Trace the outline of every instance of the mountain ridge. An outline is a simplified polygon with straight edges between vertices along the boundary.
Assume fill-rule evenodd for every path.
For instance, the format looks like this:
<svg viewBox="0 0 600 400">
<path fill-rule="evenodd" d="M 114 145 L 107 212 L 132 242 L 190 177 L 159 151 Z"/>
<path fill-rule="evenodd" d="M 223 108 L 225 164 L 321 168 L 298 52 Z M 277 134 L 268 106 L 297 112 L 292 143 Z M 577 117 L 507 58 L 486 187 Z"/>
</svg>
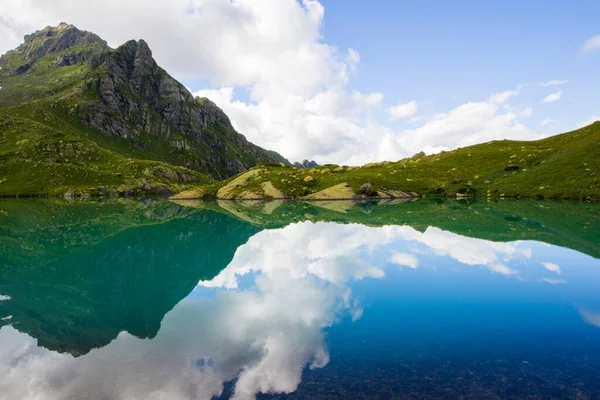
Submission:
<svg viewBox="0 0 600 400">
<path fill-rule="evenodd" d="M 35 135 L 35 141 L 66 142 L 61 136 L 70 131 L 68 139 L 87 151 L 96 145 L 112 154 L 101 156 L 121 158 L 120 163 L 125 164 L 133 160 L 142 164 L 167 163 L 159 166 L 176 171 L 168 174 L 143 174 L 148 165 L 133 171 L 123 172 L 111 171 L 114 178 L 128 174 L 131 179 L 112 179 L 117 187 L 121 185 L 135 189 L 146 182 L 152 187 L 179 188 L 185 180 L 169 178 L 184 174 L 195 175 L 194 181 L 207 181 L 203 177 L 189 171 L 207 175 L 214 179 L 223 179 L 265 162 L 279 162 L 289 165 L 288 161 L 277 153 L 257 147 L 235 130 L 226 114 L 209 99 L 196 97 L 157 64 L 145 40 L 131 40 L 113 50 L 99 36 L 62 22 L 58 27 L 48 27 L 25 36 L 24 43 L 0 57 L 0 124 L 6 148 L 0 148 L 0 179 L 11 179 L 5 165 L 8 157 L 16 164 L 15 153 L 29 155 L 23 159 L 39 163 L 49 154 L 40 154 L 29 146 L 28 152 L 16 151 L 18 141 L 34 139 L 27 135 L 41 128 L 45 131 Z M 82 186 L 80 182 L 66 176 L 59 188 L 49 189 L 28 188 L 20 193 L 17 186 L 5 191 L 0 185 L 0 194 L 59 194 L 70 186 Z M 58 156 L 65 165 L 81 161 L 81 153 L 69 158 Z M 103 179 L 97 179 L 98 184 L 104 184 Z M 10 140 L 20 136 L 20 140 Z"/>
</svg>

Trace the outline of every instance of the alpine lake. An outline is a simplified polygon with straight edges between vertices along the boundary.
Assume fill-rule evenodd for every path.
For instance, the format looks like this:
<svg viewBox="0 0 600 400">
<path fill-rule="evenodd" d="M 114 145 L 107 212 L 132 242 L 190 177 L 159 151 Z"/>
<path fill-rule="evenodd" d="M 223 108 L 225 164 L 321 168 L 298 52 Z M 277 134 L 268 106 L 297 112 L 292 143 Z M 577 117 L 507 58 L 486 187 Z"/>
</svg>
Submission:
<svg viewBox="0 0 600 400">
<path fill-rule="evenodd" d="M 600 203 L 520 200 L 484 199 L 392 201 L 385 202 L 177 201 L 106 199 L 99 201 L 0 199 L 0 399 L 563 399 L 600 399 Z"/>
</svg>

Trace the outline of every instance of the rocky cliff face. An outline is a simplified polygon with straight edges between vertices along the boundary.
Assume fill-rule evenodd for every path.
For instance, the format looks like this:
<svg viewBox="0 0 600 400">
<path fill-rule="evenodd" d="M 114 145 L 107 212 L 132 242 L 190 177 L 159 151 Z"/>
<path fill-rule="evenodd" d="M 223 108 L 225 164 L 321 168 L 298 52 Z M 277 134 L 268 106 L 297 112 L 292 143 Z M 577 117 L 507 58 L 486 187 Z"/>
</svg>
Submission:
<svg viewBox="0 0 600 400">
<path fill-rule="evenodd" d="M 205 98 L 194 98 L 186 88 L 158 66 L 147 43 L 142 40 L 128 42 L 113 50 L 99 37 L 93 33 L 82 31 L 71 25 L 62 23 L 57 27 L 48 27 L 25 37 L 25 43 L 0 58 L 0 80 L 26 76 L 34 80 L 49 68 L 61 69 L 79 67 L 84 77 L 75 84 L 58 90 L 63 90 L 61 98 L 70 102 L 71 114 L 89 127 L 109 137 L 124 141 L 137 150 L 146 153 L 148 159 L 163 161 L 204 172 L 216 179 L 224 179 L 263 162 L 288 162 L 276 153 L 265 150 L 251 143 L 234 129 L 227 115 L 211 101 Z M 56 88 L 43 96 L 57 94 Z M 22 96 L 28 101 L 36 96 Z"/>
</svg>

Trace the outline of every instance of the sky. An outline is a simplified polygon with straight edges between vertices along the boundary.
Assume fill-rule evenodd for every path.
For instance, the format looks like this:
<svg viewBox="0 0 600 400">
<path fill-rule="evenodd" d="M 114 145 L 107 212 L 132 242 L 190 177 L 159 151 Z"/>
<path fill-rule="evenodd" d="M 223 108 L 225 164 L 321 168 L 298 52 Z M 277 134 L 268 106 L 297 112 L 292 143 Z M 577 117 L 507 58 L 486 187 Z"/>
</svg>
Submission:
<svg viewBox="0 0 600 400">
<path fill-rule="evenodd" d="M 196 95 L 209 97 L 228 113 L 236 129 L 257 145 L 278 151 L 292 161 L 312 158 L 318 162 L 356 165 L 368 162 L 400 159 L 422 151 L 431 153 L 498 139 L 536 139 L 572 130 L 600 119 L 600 80 L 596 77 L 600 66 L 600 29 L 597 23 L 600 7 L 598 1 L 516 1 L 494 2 L 468 1 L 377 2 L 321 0 L 84 0 L 13 0 L 0 2 L 0 54 L 21 44 L 24 34 L 64 21 L 101 35 L 113 48 L 131 39 L 146 39 L 158 63 Z"/>
</svg>

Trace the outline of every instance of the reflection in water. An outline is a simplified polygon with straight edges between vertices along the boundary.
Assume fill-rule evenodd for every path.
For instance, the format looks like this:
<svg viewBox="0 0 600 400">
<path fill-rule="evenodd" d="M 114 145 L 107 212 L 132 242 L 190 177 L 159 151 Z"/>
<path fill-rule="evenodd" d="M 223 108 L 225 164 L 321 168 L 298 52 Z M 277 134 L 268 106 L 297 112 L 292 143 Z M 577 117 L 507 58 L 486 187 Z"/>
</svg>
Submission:
<svg viewBox="0 0 600 400">
<path fill-rule="evenodd" d="M 600 313 L 596 312 L 592 312 L 588 310 L 584 309 L 583 308 L 580 312 L 580 313 L 583 319 L 588 323 L 599 328 L 600 328 Z"/>
<path fill-rule="evenodd" d="M 79 355 L 107 344 L 124 330 L 138 337 L 155 337 L 164 315 L 193 290 L 199 279 L 211 279 L 231 260 L 236 249 L 258 231 L 255 227 L 222 214 L 206 211 L 192 213 L 168 203 L 154 203 L 149 207 L 135 203 L 123 205 L 78 204 L 78 208 L 58 207 L 46 202 L 25 202 L 28 208 L 9 213 L 8 221 L 1 221 L 5 239 L 0 244 L 0 261 L 4 261 L 0 276 L 0 292 L 13 300 L 2 305 L 13 317 L 10 323 L 39 340 L 40 345 L 50 349 Z"/>
<path fill-rule="evenodd" d="M 530 241 L 499 242 L 469 237 L 435 227 L 387 226 L 302 222 L 277 229 L 262 230 L 251 223 L 218 212 L 170 209 L 168 218 L 157 223 L 151 214 L 136 218 L 137 209 L 124 211 L 123 220 L 133 221 L 119 230 L 105 221 L 91 219 L 91 224 L 71 220 L 59 226 L 85 238 L 82 251 L 52 252 L 50 246 L 64 247 L 67 236 L 56 242 L 43 234 L 23 243 L 37 250 L 27 255 L 3 244 L 0 259 L 7 261 L 0 279 L 0 317 L 4 319 L 0 334 L 0 398 L 31 398 L 42 399 L 89 398 L 210 399 L 230 390 L 235 399 L 253 399 L 258 393 L 293 393 L 310 398 L 315 394 L 301 384 L 304 374 L 328 393 L 327 385 L 317 379 L 328 369 L 359 380 L 377 374 L 377 368 L 399 362 L 398 372 L 412 356 L 409 350 L 421 338 L 428 337 L 431 343 L 418 352 L 429 351 L 449 340 L 467 340 L 484 347 L 484 336 L 497 346 L 518 330 L 520 308 L 538 304 L 526 318 L 540 318 L 538 328 L 529 327 L 534 338 L 545 325 L 543 317 L 550 310 L 559 310 L 551 317 L 573 327 L 568 334 L 595 339 L 587 343 L 588 349 L 599 348 L 600 332 L 584 330 L 582 321 L 600 327 L 600 317 L 592 311 L 600 300 L 590 294 L 597 268 L 579 268 L 585 263 L 600 266 L 597 261 L 569 250 Z M 478 315 L 469 285 L 488 287 L 484 302 L 518 302 L 517 308 L 480 324 L 476 318 L 453 339 L 452 328 L 469 322 L 470 315 Z M 396 378 L 387 376 L 367 383 L 370 391 Z M 426 318 L 437 314 L 436 324 L 451 324 L 437 332 Z M 374 334 L 384 353 L 364 343 Z M 412 373 L 420 383 L 433 376 L 427 369 L 423 375 Z M 478 366 L 470 365 L 464 374 L 478 375 Z M 458 304 L 444 313 L 439 304 Z M 93 238 L 84 235 L 91 230 L 103 233 Z M 380 310 L 374 300 L 392 305 Z M 542 298 L 554 307 L 539 307 Z M 24 268 L 35 261 L 41 268 Z M 196 289 L 170 311 L 197 284 Z M 550 386 L 539 373 L 537 379 Z M 382 313 L 381 321 L 372 318 Z"/>
</svg>

